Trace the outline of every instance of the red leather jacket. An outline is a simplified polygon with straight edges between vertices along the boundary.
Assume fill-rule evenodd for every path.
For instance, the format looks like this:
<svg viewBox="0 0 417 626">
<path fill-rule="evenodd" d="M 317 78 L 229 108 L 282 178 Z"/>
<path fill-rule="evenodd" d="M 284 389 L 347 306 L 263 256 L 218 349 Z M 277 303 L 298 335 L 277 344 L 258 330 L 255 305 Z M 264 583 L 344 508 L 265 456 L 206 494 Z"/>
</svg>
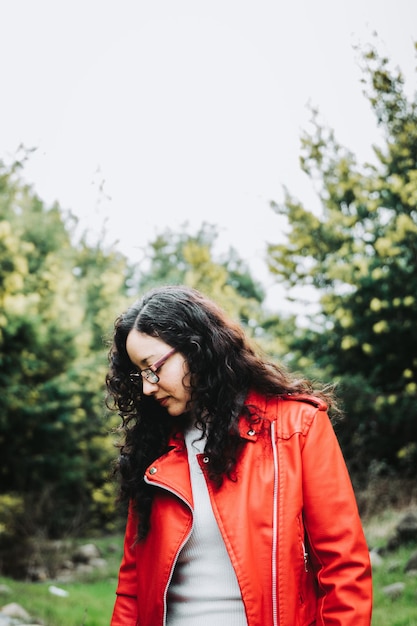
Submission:
<svg viewBox="0 0 417 626">
<path fill-rule="evenodd" d="M 240 434 L 247 442 L 238 461 L 236 482 L 226 479 L 218 490 L 207 480 L 213 510 L 237 576 L 249 626 L 369 626 L 371 621 L 372 588 L 369 553 L 362 529 L 349 476 L 325 406 L 315 399 L 307 398 L 267 399 L 252 393 L 246 403 L 257 406 L 264 419 L 255 429 L 242 417 L 240 421 Z M 111 626 L 163 626 L 166 622 L 166 594 L 178 554 L 192 529 L 193 503 L 186 450 L 182 440 L 172 439 L 173 448 L 147 468 L 145 480 L 159 488 L 153 504 L 150 532 L 144 541 L 135 542 L 137 520 L 133 509 L 129 511 L 124 551 Z M 207 458 L 201 453 L 198 460 L 204 472 Z"/>
</svg>

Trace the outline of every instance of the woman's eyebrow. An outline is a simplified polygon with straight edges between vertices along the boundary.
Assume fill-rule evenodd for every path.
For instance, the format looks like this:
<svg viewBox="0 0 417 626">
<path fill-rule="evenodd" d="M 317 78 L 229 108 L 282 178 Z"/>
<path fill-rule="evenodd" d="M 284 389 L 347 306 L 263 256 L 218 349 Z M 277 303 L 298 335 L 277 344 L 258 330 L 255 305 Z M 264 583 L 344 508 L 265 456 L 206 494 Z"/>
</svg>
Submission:
<svg viewBox="0 0 417 626">
<path fill-rule="evenodd" d="M 146 357 L 145 357 L 139 362 L 140 364 L 146 366 L 144 367 L 149 367 L 161 357 L 157 357 L 153 354 L 151 354 Z"/>
<path fill-rule="evenodd" d="M 148 367 L 153 361 L 153 356 L 151 355 L 149 356 L 143 358 L 143 359 L 135 361 L 131 359 L 130 360 L 133 365 L 138 368 L 142 369 Z"/>
</svg>

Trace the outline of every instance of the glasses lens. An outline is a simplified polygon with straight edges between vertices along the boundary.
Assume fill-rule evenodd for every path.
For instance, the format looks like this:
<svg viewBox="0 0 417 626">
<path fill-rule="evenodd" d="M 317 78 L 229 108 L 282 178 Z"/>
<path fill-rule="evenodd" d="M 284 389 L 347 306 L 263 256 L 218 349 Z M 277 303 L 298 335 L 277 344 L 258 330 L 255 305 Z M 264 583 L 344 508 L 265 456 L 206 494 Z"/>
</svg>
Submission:
<svg viewBox="0 0 417 626">
<path fill-rule="evenodd" d="M 154 384 L 159 382 L 159 378 L 157 374 L 150 369 L 146 369 L 141 371 L 141 376 L 149 382 Z"/>
</svg>

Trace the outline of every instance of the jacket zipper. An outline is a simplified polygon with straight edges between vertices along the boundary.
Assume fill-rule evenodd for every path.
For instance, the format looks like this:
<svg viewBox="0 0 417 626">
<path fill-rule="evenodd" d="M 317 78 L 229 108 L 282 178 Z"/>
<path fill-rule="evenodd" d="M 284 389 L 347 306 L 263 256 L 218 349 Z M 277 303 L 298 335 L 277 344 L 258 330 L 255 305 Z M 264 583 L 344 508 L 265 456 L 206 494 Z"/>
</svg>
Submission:
<svg viewBox="0 0 417 626">
<path fill-rule="evenodd" d="M 301 541 L 303 553 L 304 564 L 304 568 L 306 573 L 309 571 L 308 568 L 308 553 L 307 553 L 304 541 Z"/>
<path fill-rule="evenodd" d="M 305 529 L 302 517 L 300 514 L 297 519 L 298 521 L 299 526 L 300 540 L 301 548 L 304 564 L 304 569 L 306 573 L 309 571 L 308 562 L 309 555 L 306 549 L 305 538 Z"/>
<path fill-rule="evenodd" d="M 189 505 L 188 501 L 175 491 L 161 484 L 156 482 L 150 481 L 145 477 L 145 482 L 153 486 L 157 486 L 171 493 L 177 497 L 183 502 L 184 502 L 191 512 L 193 521 L 191 528 L 189 532 L 182 543 L 179 547 L 174 560 L 164 592 L 164 607 L 163 626 L 166 626 L 167 608 L 167 594 L 168 590 L 180 552 L 192 534 L 194 522 L 194 516 L 192 507 Z"/>
<path fill-rule="evenodd" d="M 277 591 L 277 554 L 278 532 L 278 458 L 277 443 L 275 437 L 275 423 L 271 422 L 271 438 L 273 457 L 274 475 L 273 498 L 273 512 L 272 555 L 272 603 L 273 625 L 278 626 L 278 614 Z"/>
</svg>

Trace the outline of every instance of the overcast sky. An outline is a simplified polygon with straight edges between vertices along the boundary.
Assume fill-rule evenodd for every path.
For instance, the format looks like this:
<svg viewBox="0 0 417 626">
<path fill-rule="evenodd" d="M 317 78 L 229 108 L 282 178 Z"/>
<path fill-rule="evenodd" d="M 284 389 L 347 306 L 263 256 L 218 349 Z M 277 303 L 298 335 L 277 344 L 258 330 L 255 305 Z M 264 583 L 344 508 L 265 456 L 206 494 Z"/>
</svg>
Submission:
<svg viewBox="0 0 417 626">
<path fill-rule="evenodd" d="M 134 261 L 141 259 L 141 248 L 165 227 L 177 230 L 187 221 L 193 231 L 204 221 L 218 225 L 221 246 L 234 245 L 260 278 L 268 284 L 263 259 L 265 243 L 279 241 L 282 226 L 270 207 L 270 200 L 281 200 L 283 184 L 307 203 L 314 202 L 310 184 L 299 168 L 300 135 L 309 123 L 308 104 L 318 106 L 325 121 L 335 129 L 338 139 L 363 159 L 371 158 L 371 144 L 378 140 L 374 118 L 362 93 L 355 44 L 366 45 L 377 31 L 383 51 L 404 70 L 412 93 L 415 81 L 413 41 L 417 40 L 417 0 L 294 0 L 283 2 L 276 0 L 0 0 L 0 57 L 2 61 L 2 95 L 0 99 L 0 159 L 10 160 L 20 144 L 35 149 L 23 174 L 47 203 L 57 200 L 64 209 L 71 209 L 85 226 L 99 232 L 105 219 L 109 241 L 118 240 L 120 249 Z"/>
</svg>

